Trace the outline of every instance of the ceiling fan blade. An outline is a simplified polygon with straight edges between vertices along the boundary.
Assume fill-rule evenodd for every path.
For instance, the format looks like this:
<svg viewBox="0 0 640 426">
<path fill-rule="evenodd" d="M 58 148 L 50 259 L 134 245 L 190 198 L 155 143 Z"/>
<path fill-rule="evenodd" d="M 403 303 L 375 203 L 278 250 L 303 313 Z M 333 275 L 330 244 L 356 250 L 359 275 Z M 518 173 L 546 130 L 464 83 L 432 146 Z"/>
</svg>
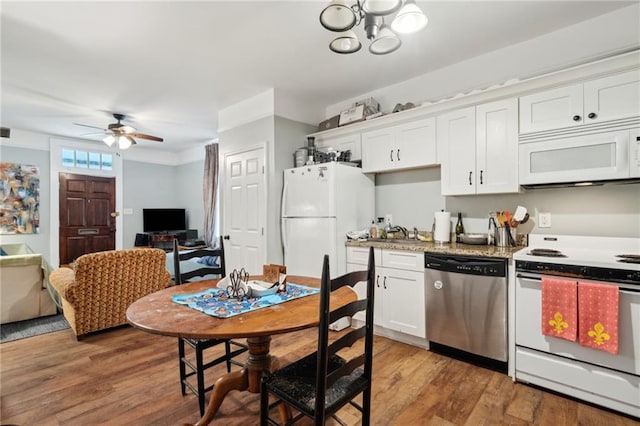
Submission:
<svg viewBox="0 0 640 426">
<path fill-rule="evenodd" d="M 158 137 L 135 132 L 133 133 L 128 133 L 129 136 L 137 137 L 138 138 L 143 139 L 160 142 L 163 142 L 163 138 Z"/>
<path fill-rule="evenodd" d="M 101 133 L 93 133 L 78 135 L 81 137 L 88 137 L 101 136 L 105 136 L 105 133 L 103 132 L 99 132 Z"/>
<path fill-rule="evenodd" d="M 104 131 L 106 131 L 106 129 L 99 127 L 84 124 L 76 123 L 72 123 L 75 125 L 86 127 L 98 129 Z"/>
</svg>

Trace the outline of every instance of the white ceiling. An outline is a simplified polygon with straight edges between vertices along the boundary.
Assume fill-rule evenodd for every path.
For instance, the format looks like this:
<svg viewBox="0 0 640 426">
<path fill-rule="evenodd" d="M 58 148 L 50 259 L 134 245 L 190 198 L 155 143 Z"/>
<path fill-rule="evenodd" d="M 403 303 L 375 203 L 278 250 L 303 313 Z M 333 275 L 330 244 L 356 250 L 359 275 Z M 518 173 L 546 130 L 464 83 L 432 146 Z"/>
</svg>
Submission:
<svg viewBox="0 0 640 426">
<path fill-rule="evenodd" d="M 326 106 L 564 27 L 630 5 L 630 1 L 417 1 L 429 18 L 427 30 L 403 38 L 403 46 L 393 54 L 382 56 L 369 55 L 366 42 L 361 51 L 352 55 L 337 55 L 327 48 L 333 34 L 320 27 L 318 15 L 329 1 L 227 1 L 189 2 L 176 0 L 155 2 L 21 2 L 3 1 L 1 7 L 1 40 L 2 126 L 80 139 L 92 130 L 72 124 L 79 123 L 105 128 L 112 121 L 111 112 L 123 113 L 128 117 L 125 121 L 140 132 L 164 137 L 164 144 L 139 140 L 139 147 L 178 151 L 216 138 L 218 111 L 271 88 L 299 99 L 318 111 L 321 120 Z"/>
</svg>

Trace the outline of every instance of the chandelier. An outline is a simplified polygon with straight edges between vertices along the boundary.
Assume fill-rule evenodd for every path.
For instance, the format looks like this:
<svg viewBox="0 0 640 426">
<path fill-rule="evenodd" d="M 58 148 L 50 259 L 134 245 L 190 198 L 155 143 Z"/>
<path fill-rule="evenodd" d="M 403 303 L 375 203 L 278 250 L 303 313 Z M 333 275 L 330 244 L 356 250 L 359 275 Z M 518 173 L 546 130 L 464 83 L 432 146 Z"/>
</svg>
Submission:
<svg viewBox="0 0 640 426">
<path fill-rule="evenodd" d="M 345 54 L 354 53 L 360 50 L 362 46 L 355 33 L 352 29 L 364 22 L 364 29 L 367 37 L 370 41 L 369 50 L 372 54 L 381 55 L 393 52 L 401 46 L 401 41 L 397 34 L 407 34 L 414 33 L 427 26 L 427 18 L 413 0 L 356 0 L 355 2 L 344 0 L 332 0 L 331 4 L 326 7 L 320 14 L 320 22 L 323 27 L 331 31 L 341 33 L 329 45 L 330 50 L 337 53 Z M 385 21 L 385 17 L 398 12 L 391 22 L 390 27 Z M 347 3 L 353 3 L 350 7 Z"/>
</svg>

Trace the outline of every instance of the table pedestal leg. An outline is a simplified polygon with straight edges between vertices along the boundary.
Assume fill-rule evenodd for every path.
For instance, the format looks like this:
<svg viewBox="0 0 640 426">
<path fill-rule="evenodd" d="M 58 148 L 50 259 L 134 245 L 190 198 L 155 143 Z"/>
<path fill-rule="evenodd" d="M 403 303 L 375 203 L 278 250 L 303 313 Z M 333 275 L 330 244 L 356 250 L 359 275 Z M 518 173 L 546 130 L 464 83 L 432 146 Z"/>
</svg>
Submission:
<svg viewBox="0 0 640 426">
<path fill-rule="evenodd" d="M 260 384 L 262 376 L 273 368 L 277 368 L 278 362 L 269 355 L 271 337 L 269 336 L 247 338 L 248 348 L 248 356 L 245 366 L 242 370 L 229 373 L 223 376 L 217 380 L 212 391 L 205 413 L 202 419 L 196 423 L 196 426 L 203 426 L 209 424 L 219 409 L 221 404 L 227 393 L 232 390 L 247 391 L 254 393 L 260 393 Z"/>
</svg>

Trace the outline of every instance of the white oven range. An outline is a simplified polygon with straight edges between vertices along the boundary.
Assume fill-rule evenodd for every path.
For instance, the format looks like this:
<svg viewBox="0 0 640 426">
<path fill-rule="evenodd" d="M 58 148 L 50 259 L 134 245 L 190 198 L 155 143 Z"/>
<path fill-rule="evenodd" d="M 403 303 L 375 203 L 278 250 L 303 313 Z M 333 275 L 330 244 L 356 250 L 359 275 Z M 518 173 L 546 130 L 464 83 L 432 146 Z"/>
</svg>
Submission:
<svg viewBox="0 0 640 426">
<path fill-rule="evenodd" d="M 536 235 L 529 235 L 529 246 L 514 254 L 516 273 L 515 298 L 515 380 L 534 384 L 640 418 L 640 238 L 632 238 Z M 541 331 L 541 281 L 543 276 L 561 277 L 618 286 L 619 290 L 619 353 L 615 355 L 599 350 L 583 347 L 578 343 L 543 335 Z"/>
</svg>

